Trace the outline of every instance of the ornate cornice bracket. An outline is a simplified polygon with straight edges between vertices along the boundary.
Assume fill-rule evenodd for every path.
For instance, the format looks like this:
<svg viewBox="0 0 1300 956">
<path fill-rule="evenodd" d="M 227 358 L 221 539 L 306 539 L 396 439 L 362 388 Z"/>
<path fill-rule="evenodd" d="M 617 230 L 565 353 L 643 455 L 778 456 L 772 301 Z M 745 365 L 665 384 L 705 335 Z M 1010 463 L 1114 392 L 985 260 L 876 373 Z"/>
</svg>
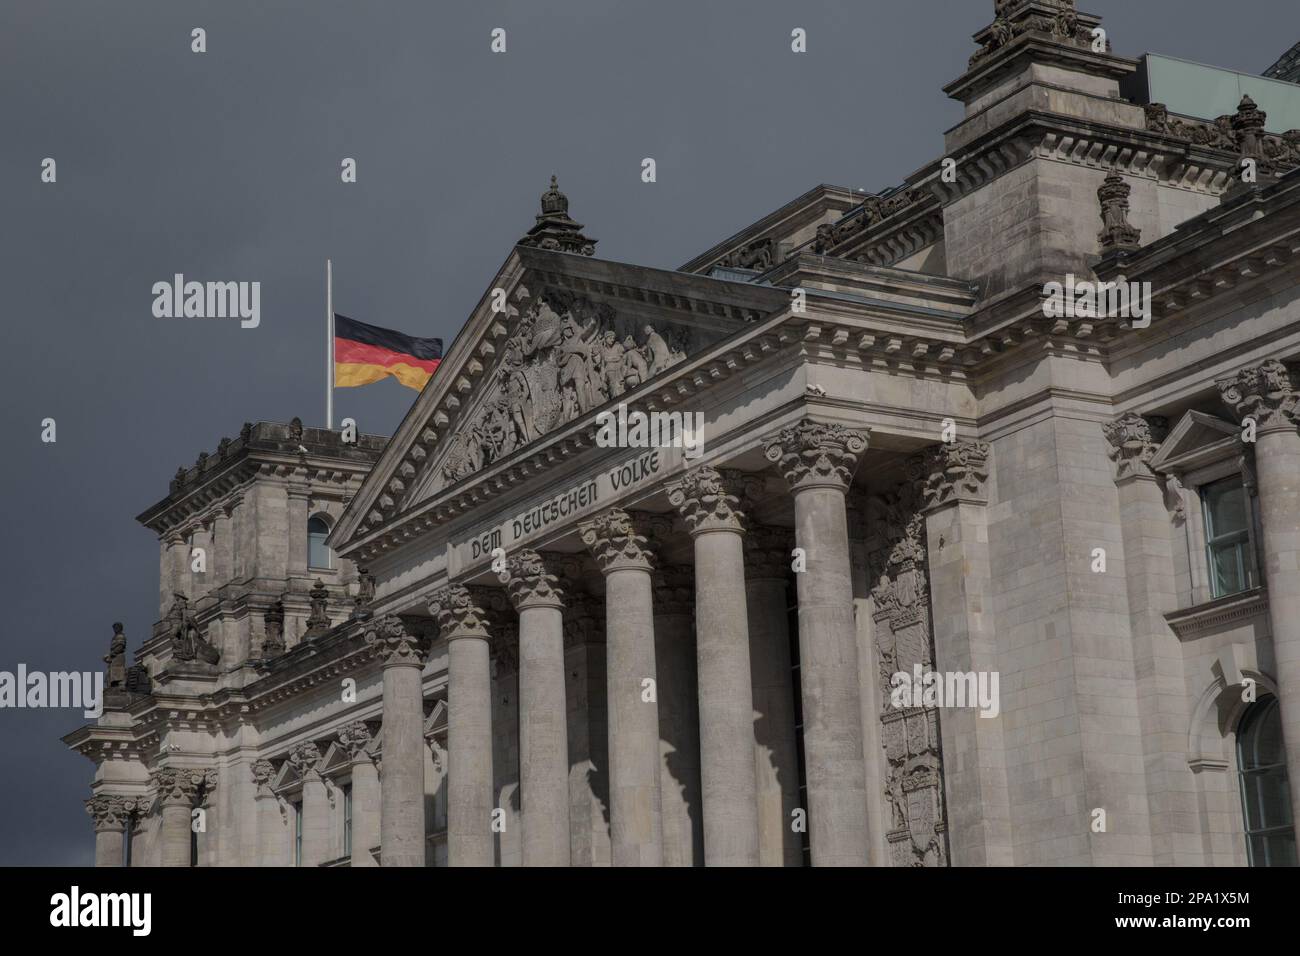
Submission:
<svg viewBox="0 0 1300 956">
<path fill-rule="evenodd" d="M 954 503 L 988 504 L 987 483 L 989 475 L 990 445 L 981 441 L 944 443 L 927 450 L 923 455 L 920 465 L 924 481 L 922 510 L 929 511 Z"/>
</svg>

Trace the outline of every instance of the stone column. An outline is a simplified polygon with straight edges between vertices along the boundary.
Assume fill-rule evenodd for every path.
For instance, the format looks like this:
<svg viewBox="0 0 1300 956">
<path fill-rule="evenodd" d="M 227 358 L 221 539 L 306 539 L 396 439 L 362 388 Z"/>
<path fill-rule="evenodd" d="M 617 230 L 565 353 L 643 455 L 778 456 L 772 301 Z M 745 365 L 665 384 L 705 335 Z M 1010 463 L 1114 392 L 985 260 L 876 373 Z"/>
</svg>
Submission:
<svg viewBox="0 0 1300 956">
<path fill-rule="evenodd" d="M 991 692 L 993 676 L 999 673 L 993 614 L 992 573 L 989 558 L 986 508 L 989 446 L 981 441 L 940 444 L 923 457 L 924 507 L 936 672 L 974 674 Z M 983 716 L 975 699 L 958 708 L 948 701 L 939 721 L 944 770 L 949 848 L 953 866 L 1009 866 L 1014 864 L 1011 817 L 999 699 L 992 700 L 992 716 Z"/>
<path fill-rule="evenodd" d="M 130 824 L 130 814 L 126 811 L 127 798 L 117 795 L 99 794 L 86 801 L 86 810 L 93 817 L 95 836 L 95 867 L 118 867 L 124 865 L 124 839 Z"/>
<path fill-rule="evenodd" d="M 191 834 L 192 812 L 199 794 L 210 790 L 216 785 L 216 771 L 163 768 L 153 772 L 153 780 L 162 808 L 161 828 L 159 832 L 160 848 L 160 865 L 166 867 L 187 867 L 191 865 Z"/>
<path fill-rule="evenodd" d="M 552 574 L 536 551 L 523 550 L 510 557 L 507 569 L 500 576 L 519 615 L 519 715 L 522 833 L 522 865 L 527 866 L 568 866 L 570 841 L 568 802 L 568 756 L 562 595 L 556 575 Z"/>
<path fill-rule="evenodd" d="M 340 729 L 338 741 L 351 757 L 352 833 L 351 867 L 355 868 L 379 866 L 378 862 L 371 850 L 381 844 L 381 792 L 378 770 L 366 749 L 372 741 L 370 730 L 363 721 L 355 721 Z"/>
<path fill-rule="evenodd" d="M 763 526 L 752 528 L 746 536 L 745 579 L 750 637 L 759 838 L 760 866 L 802 866 L 801 836 L 792 829 L 794 811 L 799 807 L 799 788 L 793 678 L 788 615 L 788 579 L 791 569 L 792 534 L 787 529 Z"/>
<path fill-rule="evenodd" d="M 651 576 L 652 562 L 646 538 L 637 532 L 628 513 L 616 507 L 579 526 L 583 542 L 590 548 L 605 578 L 606 594 L 608 743 L 610 768 L 611 850 L 613 866 L 658 866 L 662 864 L 662 825 L 659 779 L 660 767 L 656 673 Z"/>
<path fill-rule="evenodd" d="M 693 570 L 689 567 L 668 566 L 657 569 L 654 575 L 654 621 L 661 759 L 660 789 L 663 838 L 663 862 L 665 866 L 692 866 L 705 864 L 700 770 L 698 690 L 694 627 L 695 590 Z"/>
<path fill-rule="evenodd" d="M 191 546 L 187 553 L 188 569 L 190 576 L 190 588 L 189 593 L 193 601 L 207 594 L 212 587 L 213 577 L 212 573 L 214 557 L 212 545 L 212 536 L 210 526 L 200 525 L 195 528 Z M 203 552 L 202 571 L 194 571 L 198 550 Z"/>
<path fill-rule="evenodd" d="M 806 571 L 797 574 L 799 638 L 809 836 L 813 866 L 863 866 L 868 862 L 867 810 L 856 638 L 845 498 L 859 456 L 868 445 L 865 434 L 807 419 L 783 430 L 766 448 L 767 459 L 777 463 L 794 493 L 795 543 L 806 555 Z"/>
<path fill-rule="evenodd" d="M 1300 399 L 1287 366 L 1275 359 L 1241 371 L 1234 377 L 1217 383 L 1222 398 L 1244 424 L 1248 418 L 1255 424 L 1255 470 L 1263 536 L 1263 578 L 1267 590 L 1281 722 L 1291 784 L 1292 820 L 1300 825 L 1300 434 L 1297 430 L 1297 411 Z"/>
<path fill-rule="evenodd" d="M 280 801 L 270 787 L 276 771 L 270 760 L 260 759 L 252 763 L 251 770 L 256 787 L 254 801 L 256 808 L 258 843 L 257 865 L 263 867 L 281 867 L 286 865 L 288 854 L 286 822 L 280 808 Z"/>
<path fill-rule="evenodd" d="M 491 822 L 493 806 L 492 707 L 489 637 L 481 608 L 474 604 L 466 587 L 453 585 L 438 591 L 429 602 L 448 646 L 448 865 L 491 867 L 494 861 L 494 843 Z"/>
<path fill-rule="evenodd" d="M 302 815 L 301 866 L 305 868 L 318 866 L 329 859 L 329 815 L 330 809 L 324 781 L 316 768 L 321 756 L 318 747 L 312 741 L 297 745 L 289 751 L 288 760 L 298 773 L 302 788 L 301 811 Z"/>
<path fill-rule="evenodd" d="M 381 792 L 381 862 L 384 867 L 423 867 L 425 862 L 423 697 L 422 670 L 429 650 L 425 640 L 410 633 L 398 617 L 390 615 L 379 620 L 365 637 L 383 659 L 383 778 Z"/>
<path fill-rule="evenodd" d="M 709 466 L 699 466 L 667 486 L 669 501 L 679 510 L 694 540 L 695 562 L 697 674 L 699 699 L 700 755 L 706 865 L 755 866 L 759 863 L 758 822 L 750 652 L 743 551 L 743 528 L 738 496 L 732 492 L 742 477 L 731 470 L 726 475 Z"/>
<path fill-rule="evenodd" d="M 578 592 L 569 596 L 564 617 L 565 643 L 566 702 L 568 707 L 570 859 L 571 866 L 609 866 L 611 862 L 609 824 L 609 780 L 604 602 Z"/>
</svg>

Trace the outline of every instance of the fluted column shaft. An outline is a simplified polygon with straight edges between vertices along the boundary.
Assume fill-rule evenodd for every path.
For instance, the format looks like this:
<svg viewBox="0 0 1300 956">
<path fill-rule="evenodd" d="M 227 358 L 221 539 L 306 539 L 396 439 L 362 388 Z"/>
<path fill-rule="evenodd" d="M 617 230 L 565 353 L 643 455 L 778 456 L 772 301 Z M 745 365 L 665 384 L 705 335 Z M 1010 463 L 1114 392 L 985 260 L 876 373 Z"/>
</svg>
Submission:
<svg viewBox="0 0 1300 956">
<path fill-rule="evenodd" d="M 391 616 L 381 619 L 366 637 L 383 657 L 383 730 L 380 840 L 382 866 L 421 867 L 425 862 L 423 695 L 422 672 L 427 652 L 426 642 L 408 632 L 400 619 Z"/>
<path fill-rule="evenodd" d="M 447 642 L 449 663 L 448 712 L 448 862 L 451 867 L 492 867 L 495 859 L 492 820 L 494 805 L 491 675 L 489 637 L 481 609 L 473 603 L 466 588 L 455 585 L 442 590 L 429 602 Z"/>
<path fill-rule="evenodd" d="M 164 768 L 154 772 L 153 779 L 161 803 L 160 864 L 165 867 L 187 867 L 191 865 L 191 831 L 192 811 L 199 791 L 210 791 L 216 782 L 216 774 L 212 771 Z"/>
<path fill-rule="evenodd" d="M 354 868 L 379 866 L 371 850 L 381 844 L 381 828 L 382 798 L 378 772 L 373 759 L 366 749 L 371 744 L 371 732 L 363 721 L 355 721 L 340 730 L 339 744 L 346 749 L 351 759 L 351 784 L 352 824 L 350 865 Z"/>
<path fill-rule="evenodd" d="M 697 668 L 694 632 L 694 574 L 690 567 L 664 567 L 655 572 L 656 603 L 654 624 L 661 758 L 660 786 L 664 866 L 702 866 L 704 862 Z"/>
<path fill-rule="evenodd" d="M 570 861 L 570 838 L 568 780 L 568 749 L 562 599 L 556 576 L 549 571 L 539 553 L 527 549 L 511 557 L 507 570 L 500 575 L 519 614 L 519 713 L 522 832 L 521 860 L 524 866 L 568 866 Z"/>
<path fill-rule="evenodd" d="M 130 825 L 130 814 L 127 808 L 127 799 L 118 795 L 100 794 L 87 801 L 86 808 L 94 820 L 95 840 L 95 867 L 113 867 L 122 866 L 124 861 L 124 836 Z"/>
<path fill-rule="evenodd" d="M 699 692 L 700 756 L 705 862 L 709 866 L 756 866 L 759 862 L 757 794 L 754 755 L 753 704 L 741 517 L 737 509 L 738 497 L 729 490 L 734 479 L 704 465 L 668 487 L 669 500 L 680 510 L 694 540 L 695 562 L 697 676 Z"/>
<path fill-rule="evenodd" d="M 808 824 L 813 866 L 862 866 L 868 863 L 867 811 L 854 611 L 845 497 L 859 453 L 866 449 L 866 437 L 841 427 L 806 420 L 784 431 L 767 448 L 768 459 L 778 462 L 793 490 L 795 517 L 795 544 L 806 556 L 806 570 L 796 575 L 805 762 L 808 797 Z"/>
<path fill-rule="evenodd" d="M 659 782 L 660 767 L 657 694 L 654 643 L 651 561 L 644 537 L 636 533 L 628 513 L 614 509 L 580 526 L 583 540 L 594 553 L 604 575 L 606 587 L 607 673 L 612 862 L 614 866 L 658 866 L 662 864 L 662 825 Z"/>
<path fill-rule="evenodd" d="M 256 790 L 254 799 L 258 840 L 256 865 L 263 867 L 280 867 L 285 865 L 288 857 L 288 832 L 284 817 L 281 812 L 279 801 L 269 785 L 275 774 L 275 768 L 268 760 L 258 759 L 251 767 Z"/>
</svg>

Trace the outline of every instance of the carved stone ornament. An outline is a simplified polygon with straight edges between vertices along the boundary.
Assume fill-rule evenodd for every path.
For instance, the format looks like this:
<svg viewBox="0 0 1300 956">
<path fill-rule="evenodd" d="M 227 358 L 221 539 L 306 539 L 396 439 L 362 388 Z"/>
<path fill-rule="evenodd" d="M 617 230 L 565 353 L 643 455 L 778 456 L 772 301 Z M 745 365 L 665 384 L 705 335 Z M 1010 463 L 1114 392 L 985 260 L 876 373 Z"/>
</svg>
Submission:
<svg viewBox="0 0 1300 956">
<path fill-rule="evenodd" d="M 888 195 L 871 195 L 866 197 L 861 205 L 850 211 L 835 223 L 823 223 L 817 227 L 813 245 L 813 254 L 824 255 L 831 253 L 835 248 L 872 229 L 878 224 L 910 208 L 931 199 L 931 194 L 924 190 L 908 189 Z"/>
<path fill-rule="evenodd" d="M 365 636 L 366 643 L 374 648 L 383 659 L 384 666 L 423 666 L 428 652 L 428 643 L 422 637 L 411 633 L 400 619 L 394 615 L 386 615 L 378 620 Z"/>
<path fill-rule="evenodd" d="M 776 265 L 776 243 L 774 238 L 767 237 L 755 240 L 726 255 L 715 263 L 715 267 L 762 271 L 766 271 Z"/>
<path fill-rule="evenodd" d="M 262 644 L 262 654 L 264 658 L 271 658 L 283 653 L 286 647 L 283 635 L 283 627 L 285 615 L 283 601 L 278 598 L 267 610 L 264 615 L 264 623 L 265 629 Z"/>
<path fill-rule="evenodd" d="M 313 772 L 321 757 L 320 750 L 314 742 L 308 741 L 297 745 L 290 749 L 287 759 L 300 778 L 305 778 L 308 774 Z"/>
<path fill-rule="evenodd" d="M 373 738 L 368 726 L 362 721 L 354 721 L 344 726 L 339 730 L 338 737 L 339 744 L 349 755 L 350 759 L 355 760 L 365 752 L 365 748 L 370 745 Z"/>
<path fill-rule="evenodd" d="M 1046 39 L 1085 49 L 1092 49 L 1093 39 L 1091 28 L 1080 22 L 1074 0 L 995 0 L 995 22 L 979 34 L 981 46 L 970 59 L 969 66 L 973 68 L 997 51 L 1028 34 L 1036 34 Z M 1111 47 L 1107 40 L 1107 51 Z"/>
<path fill-rule="evenodd" d="M 429 609 L 437 620 L 442 636 L 448 640 L 463 637 L 488 638 L 487 620 L 484 610 L 475 600 L 468 588 L 460 585 L 449 585 L 435 592 L 429 602 Z"/>
<path fill-rule="evenodd" d="M 978 441 L 943 443 L 928 449 L 924 457 L 925 477 L 923 492 L 926 511 L 956 501 L 987 502 L 986 484 L 989 474 L 988 461 L 990 450 L 988 443 Z"/>
<path fill-rule="evenodd" d="M 350 616 L 354 620 L 368 620 L 372 615 L 371 606 L 375 600 L 376 588 L 374 577 L 367 568 L 360 568 L 358 572 L 358 590 L 355 600 L 355 606 Z"/>
<path fill-rule="evenodd" d="M 1281 361 L 1269 360 L 1257 366 L 1245 368 L 1232 377 L 1216 382 L 1222 400 L 1243 423 L 1247 418 L 1254 419 L 1259 430 L 1270 429 L 1295 428 L 1297 404 L 1300 399 L 1294 388 L 1289 370 Z"/>
<path fill-rule="evenodd" d="M 1254 159 L 1265 172 L 1286 170 L 1300 165 L 1300 130 L 1293 129 L 1279 135 L 1264 132 L 1265 115 L 1248 96 L 1243 98 L 1236 113 L 1221 116 L 1208 123 L 1171 116 L 1165 104 L 1157 103 L 1144 105 L 1147 129 L 1194 145 L 1235 153 L 1241 158 Z"/>
<path fill-rule="evenodd" d="M 564 290 L 549 290 L 537 297 L 520 319 L 515 332 L 501 345 L 501 358 L 482 400 L 469 411 L 463 425 L 452 434 L 439 476 L 444 483 L 452 483 L 473 474 L 573 420 L 635 388 L 666 369 L 685 360 L 690 341 L 686 329 L 669 330 L 620 318 L 611 306 L 595 303 Z"/>
<path fill-rule="evenodd" d="M 192 805 L 197 797 L 214 789 L 218 779 L 216 771 L 172 768 L 164 768 L 153 771 L 151 781 L 163 804 L 179 804 Z"/>
<path fill-rule="evenodd" d="M 331 623 L 327 610 L 329 593 L 322 580 L 318 578 L 309 593 L 310 603 L 310 613 L 306 623 L 308 628 L 304 634 L 304 639 L 309 639 L 321 636 L 329 631 Z"/>
<path fill-rule="evenodd" d="M 730 470 L 721 471 L 710 466 L 699 466 L 686 473 L 681 479 L 669 483 L 666 487 L 669 502 L 678 509 L 688 529 L 693 535 L 715 531 L 727 531 L 740 532 L 744 530 L 744 517 L 739 508 L 740 497 L 732 491 L 738 486 L 741 473 Z"/>
<path fill-rule="evenodd" d="M 1116 480 L 1120 481 L 1132 477 L 1155 477 L 1149 465 L 1168 433 L 1168 420 L 1158 416 L 1145 417 L 1134 412 L 1128 412 L 1109 422 L 1102 425 L 1102 431 L 1109 444 L 1108 455 L 1117 467 Z"/>
<path fill-rule="evenodd" d="M 106 686 L 109 691 L 124 691 L 126 682 L 126 654 L 127 642 L 124 632 L 124 627 L 122 623 L 113 623 L 113 633 L 109 653 L 104 659 L 107 666 L 107 677 Z"/>
<path fill-rule="evenodd" d="M 631 516 L 621 508 L 613 508 L 579 525 L 579 534 L 594 556 L 602 573 L 628 569 L 650 570 L 653 566 L 654 557 L 648 546 L 648 539 L 643 535 L 638 533 Z"/>
<path fill-rule="evenodd" d="M 251 772 L 255 783 L 259 789 L 269 786 L 276 774 L 276 770 L 274 764 L 268 759 L 262 758 L 255 761 L 251 766 Z"/>
<path fill-rule="evenodd" d="M 125 830 L 136 807 L 136 800 L 121 795 L 99 794 L 85 801 L 86 810 L 92 817 L 95 832 L 107 830 Z"/>
<path fill-rule="evenodd" d="M 220 652 L 203 638 L 187 598 L 182 594 L 176 593 L 171 607 L 165 619 L 167 630 L 171 636 L 171 651 L 173 659 L 179 661 L 199 661 L 209 664 L 216 664 L 220 658 Z"/>
<path fill-rule="evenodd" d="M 1128 222 L 1131 186 L 1124 177 L 1116 173 L 1108 174 L 1097 193 L 1100 203 L 1103 228 L 1097 237 L 1103 252 L 1136 250 L 1140 247 L 1141 231 Z"/>
<path fill-rule="evenodd" d="M 848 429 L 838 424 L 831 424 L 805 419 L 795 425 L 785 428 L 767 444 L 765 453 L 768 460 L 777 464 L 786 480 L 795 491 L 805 487 L 830 486 L 848 490 L 861 453 L 867 449 L 868 439 L 866 434 Z"/>
<path fill-rule="evenodd" d="M 557 177 L 552 174 L 549 189 L 541 196 L 541 213 L 537 215 L 535 224 L 518 244 L 554 251 L 572 253 L 588 256 L 594 255 L 594 247 L 597 241 L 584 236 L 582 232 L 583 226 L 569 217 L 568 212 L 569 202 L 567 196 L 559 190 Z"/>
<path fill-rule="evenodd" d="M 563 592 L 558 583 L 558 577 L 551 572 L 541 554 L 531 549 L 523 549 L 508 558 L 506 569 L 499 574 L 499 580 L 506 585 L 510 600 L 518 611 L 530 607 L 553 607 L 558 608 L 563 606 Z"/>
</svg>

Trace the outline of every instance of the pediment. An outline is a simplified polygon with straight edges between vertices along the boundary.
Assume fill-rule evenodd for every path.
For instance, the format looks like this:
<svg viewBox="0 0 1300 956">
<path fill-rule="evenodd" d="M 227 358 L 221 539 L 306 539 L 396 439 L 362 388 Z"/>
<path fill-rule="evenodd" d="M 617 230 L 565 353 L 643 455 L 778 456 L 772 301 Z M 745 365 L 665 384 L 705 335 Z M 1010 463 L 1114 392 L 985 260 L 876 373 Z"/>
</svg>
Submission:
<svg viewBox="0 0 1300 956">
<path fill-rule="evenodd" d="M 568 424 L 610 406 L 643 385 L 668 376 L 676 366 L 788 303 L 787 290 L 635 266 L 533 248 L 516 247 L 494 280 L 331 536 L 333 546 L 340 550 L 448 488 L 473 482 L 475 475 L 508 459 L 526 457 L 528 448 Z"/>
<path fill-rule="evenodd" d="M 301 784 L 301 778 L 297 770 L 290 761 L 284 760 L 270 784 L 271 791 L 275 793 L 290 789 Z"/>
<path fill-rule="evenodd" d="M 1151 461 L 1150 467 L 1158 473 L 1183 474 L 1239 453 L 1240 428 L 1233 423 L 1203 412 L 1192 410 L 1187 412 L 1170 432 Z"/>
<path fill-rule="evenodd" d="M 350 771 L 352 764 L 352 760 L 348 751 L 337 742 L 332 742 L 315 768 L 324 778 L 345 771 Z"/>
</svg>

